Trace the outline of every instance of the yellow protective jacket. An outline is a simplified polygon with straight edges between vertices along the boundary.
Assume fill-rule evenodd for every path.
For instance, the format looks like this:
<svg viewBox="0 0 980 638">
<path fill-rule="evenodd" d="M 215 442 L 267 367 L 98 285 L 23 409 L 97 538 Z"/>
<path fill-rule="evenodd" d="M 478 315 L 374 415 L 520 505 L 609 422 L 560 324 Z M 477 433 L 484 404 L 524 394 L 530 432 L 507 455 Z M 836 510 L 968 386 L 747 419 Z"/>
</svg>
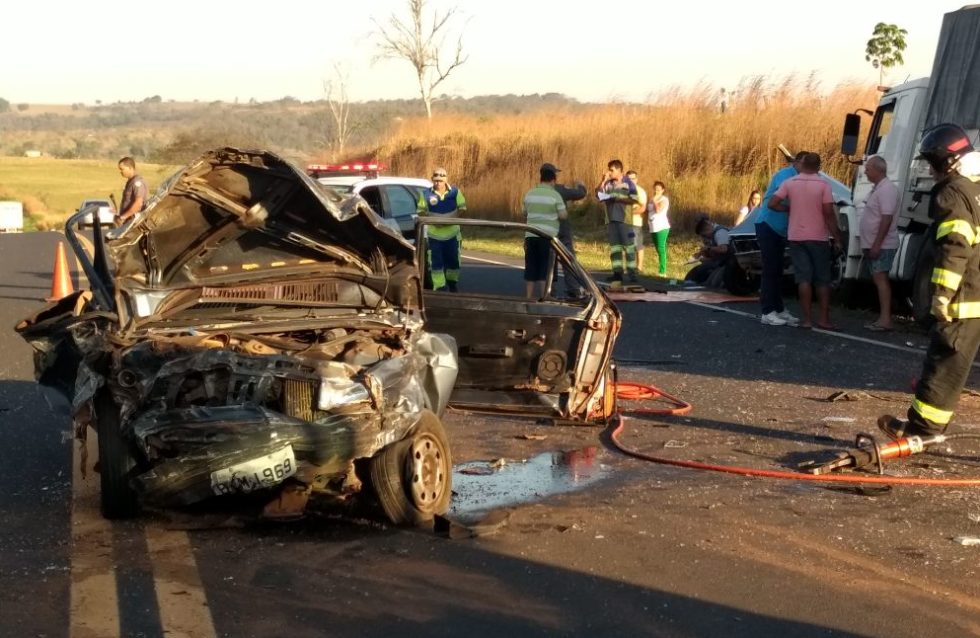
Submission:
<svg viewBox="0 0 980 638">
<path fill-rule="evenodd" d="M 948 311 L 951 318 L 956 319 L 980 318 L 980 184 L 969 178 L 953 173 L 935 185 L 930 202 L 930 215 L 935 221 L 935 265 L 931 279 L 935 286 L 934 296 L 949 299 Z"/>
</svg>

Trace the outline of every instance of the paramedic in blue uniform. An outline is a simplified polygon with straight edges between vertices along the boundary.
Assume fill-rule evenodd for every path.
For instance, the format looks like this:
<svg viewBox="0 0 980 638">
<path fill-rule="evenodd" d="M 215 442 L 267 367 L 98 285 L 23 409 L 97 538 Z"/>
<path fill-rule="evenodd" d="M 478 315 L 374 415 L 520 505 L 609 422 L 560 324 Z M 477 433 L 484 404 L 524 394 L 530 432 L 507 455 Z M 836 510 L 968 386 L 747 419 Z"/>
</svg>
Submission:
<svg viewBox="0 0 980 638">
<path fill-rule="evenodd" d="M 460 275 L 461 247 L 461 234 L 459 225 L 430 225 L 426 227 L 428 250 L 427 254 L 433 290 L 442 291 L 457 292 Z M 418 203 L 419 215 L 444 219 L 458 218 L 466 209 L 466 200 L 461 190 L 449 184 L 447 180 L 447 171 L 443 168 L 436 168 L 432 174 L 432 187 L 424 190 L 421 194 Z"/>
</svg>

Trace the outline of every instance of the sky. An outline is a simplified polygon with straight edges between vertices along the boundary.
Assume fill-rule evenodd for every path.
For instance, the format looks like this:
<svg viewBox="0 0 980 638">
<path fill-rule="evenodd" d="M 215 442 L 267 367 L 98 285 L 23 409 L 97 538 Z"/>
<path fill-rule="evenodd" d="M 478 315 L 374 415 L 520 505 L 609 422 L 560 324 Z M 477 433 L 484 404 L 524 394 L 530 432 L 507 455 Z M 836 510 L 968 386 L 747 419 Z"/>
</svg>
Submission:
<svg viewBox="0 0 980 638">
<path fill-rule="evenodd" d="M 825 89 L 847 80 L 878 84 L 878 73 L 864 58 L 864 48 L 877 22 L 894 23 L 908 31 L 905 65 L 892 70 L 887 79 L 894 83 L 929 74 L 943 15 L 967 3 L 944 0 L 887 2 L 841 0 L 801 3 L 764 0 L 755 2 L 640 1 L 618 5 L 580 2 L 530 2 L 523 0 L 428 0 L 427 11 L 457 7 L 453 33 L 461 33 L 468 62 L 454 71 L 435 93 L 464 96 L 559 92 L 583 101 L 644 100 L 670 87 L 691 87 L 700 82 L 731 90 L 744 78 L 763 74 L 772 78 L 815 73 Z M 377 59 L 374 19 L 383 24 L 393 12 L 407 17 L 407 0 L 276 0 L 272 2 L 212 0 L 87 0 L 83 2 L 20 1 L 4 4 L 3 62 L 0 68 L 0 96 L 12 103 L 56 104 L 137 101 L 155 95 L 179 101 L 267 101 L 289 96 L 305 101 L 324 99 L 324 84 L 337 64 L 346 71 L 351 101 L 418 97 L 414 73 L 406 61 Z"/>
</svg>

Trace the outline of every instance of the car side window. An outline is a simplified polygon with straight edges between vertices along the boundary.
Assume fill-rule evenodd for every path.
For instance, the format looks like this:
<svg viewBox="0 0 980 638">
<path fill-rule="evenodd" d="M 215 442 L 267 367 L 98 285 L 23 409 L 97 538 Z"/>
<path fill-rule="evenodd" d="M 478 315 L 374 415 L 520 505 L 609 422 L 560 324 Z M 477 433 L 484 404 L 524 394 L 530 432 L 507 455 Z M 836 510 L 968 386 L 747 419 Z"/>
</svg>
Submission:
<svg viewBox="0 0 980 638">
<path fill-rule="evenodd" d="M 396 218 L 405 217 L 409 217 L 417 213 L 417 197 L 408 189 L 403 186 L 397 185 L 393 185 L 385 188 L 389 206 L 389 211 L 392 217 Z"/>
<path fill-rule="evenodd" d="M 359 194 L 379 216 L 384 217 L 386 216 L 382 202 L 380 190 L 377 186 L 370 186 L 362 189 Z"/>
</svg>

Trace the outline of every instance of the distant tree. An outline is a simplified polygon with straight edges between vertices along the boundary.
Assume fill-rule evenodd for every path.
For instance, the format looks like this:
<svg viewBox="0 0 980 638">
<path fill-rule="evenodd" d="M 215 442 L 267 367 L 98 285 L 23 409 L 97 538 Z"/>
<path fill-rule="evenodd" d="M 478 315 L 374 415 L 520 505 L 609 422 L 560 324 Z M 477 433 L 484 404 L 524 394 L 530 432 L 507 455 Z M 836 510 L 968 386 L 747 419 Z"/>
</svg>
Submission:
<svg viewBox="0 0 980 638">
<path fill-rule="evenodd" d="M 162 99 L 160 95 L 155 95 L 145 98 L 142 102 L 147 103 L 158 104 L 162 102 Z"/>
<path fill-rule="evenodd" d="M 10 102 L 4 98 L 0 98 L 0 113 L 4 113 L 10 111 Z"/>
<path fill-rule="evenodd" d="M 27 111 L 30 107 L 30 105 L 26 103 L 19 103 L 17 106 L 18 111 L 22 111 L 20 112 Z"/>
<path fill-rule="evenodd" d="M 441 14 L 437 11 L 432 12 L 431 21 L 425 14 L 426 0 L 407 0 L 409 16 L 407 22 L 392 13 L 385 26 L 381 25 L 377 20 L 373 20 L 377 28 L 379 57 L 401 59 L 410 63 L 415 71 L 421 98 L 428 118 L 432 117 L 433 92 L 448 76 L 455 69 L 468 61 L 468 55 L 463 55 L 462 34 L 457 37 L 454 55 L 443 60 L 450 19 L 456 14 L 457 8 L 453 7 Z"/>
<path fill-rule="evenodd" d="M 343 69 L 340 63 L 335 63 L 333 67 L 333 76 L 323 82 L 324 90 L 332 120 L 332 133 L 328 141 L 334 152 L 334 157 L 342 157 L 352 131 L 351 127 L 350 114 L 351 105 L 348 92 L 349 80 L 349 73 Z"/>
<path fill-rule="evenodd" d="M 866 61 L 871 62 L 872 66 L 879 70 L 879 84 L 882 84 L 885 70 L 904 63 L 902 52 L 906 49 L 906 41 L 907 31 L 894 24 L 879 23 L 875 26 L 872 36 L 868 41 L 866 47 Z"/>
</svg>

